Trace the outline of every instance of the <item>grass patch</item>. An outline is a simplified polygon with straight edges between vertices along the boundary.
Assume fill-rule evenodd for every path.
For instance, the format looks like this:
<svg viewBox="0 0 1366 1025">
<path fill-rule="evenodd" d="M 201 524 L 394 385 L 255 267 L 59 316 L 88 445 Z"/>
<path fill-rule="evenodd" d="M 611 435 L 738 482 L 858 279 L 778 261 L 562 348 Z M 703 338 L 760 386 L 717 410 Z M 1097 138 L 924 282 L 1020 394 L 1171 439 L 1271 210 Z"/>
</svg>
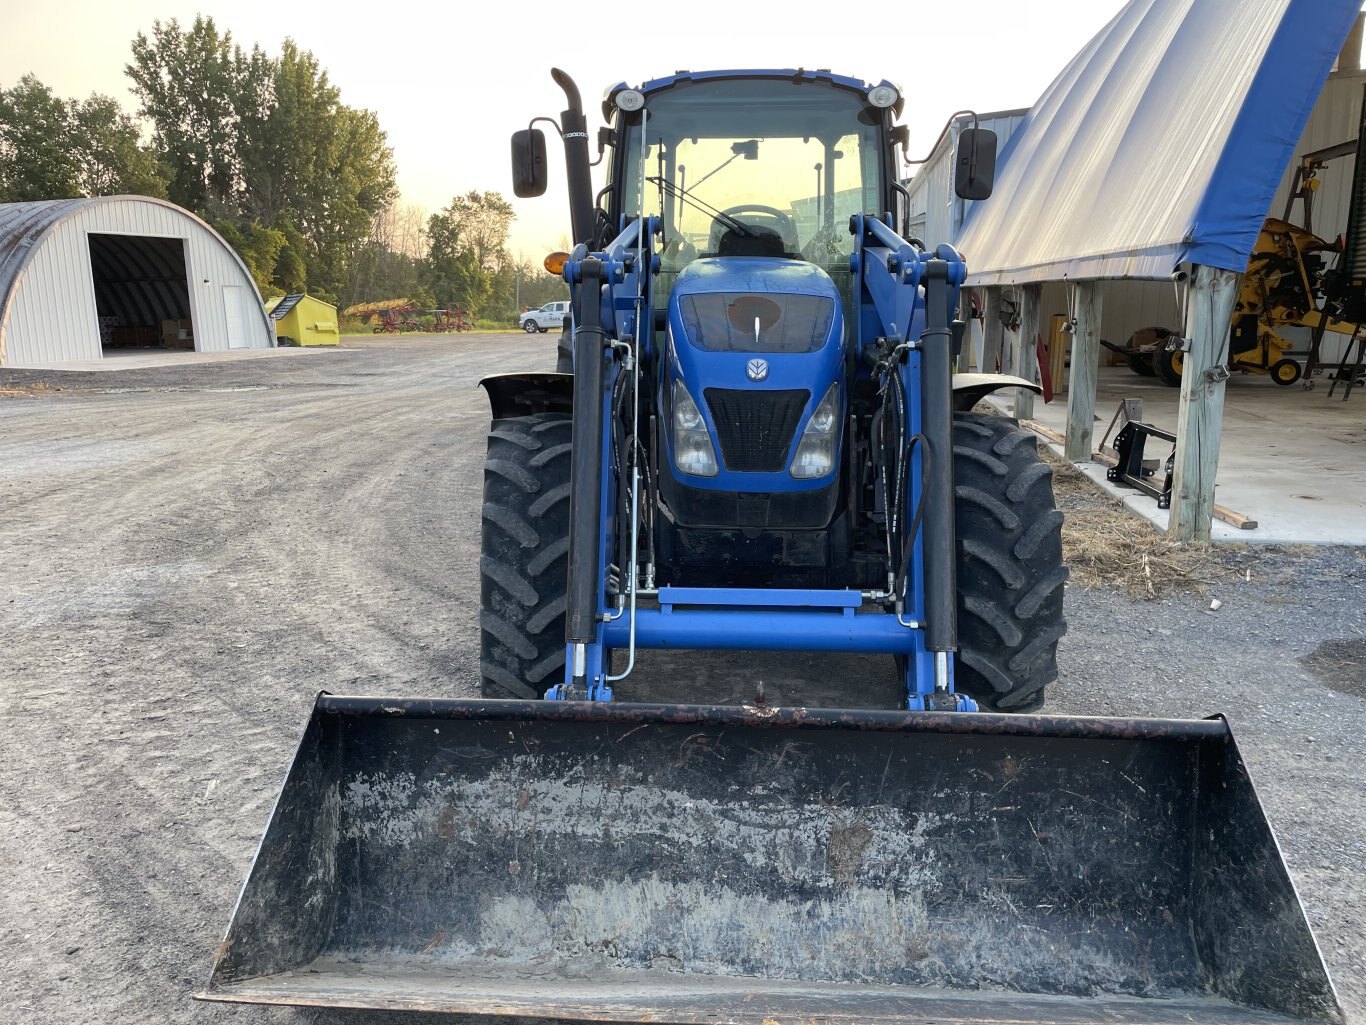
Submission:
<svg viewBox="0 0 1366 1025">
<path fill-rule="evenodd" d="M 1150 522 L 1126 510 L 1120 501 L 1105 494 L 1081 472 L 1040 443 L 1040 450 L 1053 467 L 1056 502 L 1065 517 L 1062 534 L 1064 560 L 1071 571 L 1071 585 L 1085 587 L 1110 587 L 1136 598 L 1151 600 L 1182 592 L 1202 593 L 1212 583 L 1250 578 L 1250 571 L 1229 564 L 1228 554 L 1225 548 L 1244 549 L 1243 545 L 1223 546 L 1218 551 L 1211 545 L 1176 542 L 1159 533 Z"/>
<path fill-rule="evenodd" d="M 28 398 L 41 397 L 61 391 L 61 388 L 55 388 L 48 383 L 40 381 L 28 384 L 0 383 L 0 398 Z"/>
<path fill-rule="evenodd" d="M 1209 595 L 1223 600 L 1243 585 L 1271 585 L 1260 593 L 1261 599 L 1273 605 L 1296 601 L 1306 581 L 1336 582 L 1366 578 L 1366 549 L 1302 544 L 1186 543 L 1170 540 L 1144 518 L 1127 510 L 1121 501 L 1103 492 L 1093 481 L 1040 442 L 1040 451 L 1054 469 L 1053 485 L 1058 507 L 1065 515 L 1062 536 L 1064 561 L 1071 571 L 1070 585 L 1086 588 L 1108 587 L 1139 600 L 1155 600 L 1179 594 Z"/>
</svg>

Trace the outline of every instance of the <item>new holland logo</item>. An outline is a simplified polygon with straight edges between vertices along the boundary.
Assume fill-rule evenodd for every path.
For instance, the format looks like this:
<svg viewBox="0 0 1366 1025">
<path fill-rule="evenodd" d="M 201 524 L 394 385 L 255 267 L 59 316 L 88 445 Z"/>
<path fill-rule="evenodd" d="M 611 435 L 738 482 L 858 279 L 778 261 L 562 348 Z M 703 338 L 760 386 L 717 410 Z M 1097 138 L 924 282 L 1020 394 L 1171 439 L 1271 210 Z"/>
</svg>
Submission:
<svg viewBox="0 0 1366 1025">
<path fill-rule="evenodd" d="M 746 372 L 749 379 L 756 382 L 765 380 L 768 375 L 769 369 L 769 365 L 765 359 L 755 359 L 748 361 L 746 368 Z"/>
</svg>

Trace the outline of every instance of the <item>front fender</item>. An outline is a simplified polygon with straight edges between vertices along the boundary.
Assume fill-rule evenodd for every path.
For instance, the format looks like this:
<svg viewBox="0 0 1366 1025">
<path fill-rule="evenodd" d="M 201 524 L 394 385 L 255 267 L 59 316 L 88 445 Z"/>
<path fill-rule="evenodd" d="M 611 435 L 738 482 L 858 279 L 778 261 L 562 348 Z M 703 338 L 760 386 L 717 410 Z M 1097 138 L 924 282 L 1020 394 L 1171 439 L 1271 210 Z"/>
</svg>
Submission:
<svg viewBox="0 0 1366 1025">
<path fill-rule="evenodd" d="M 1012 375 L 977 373 L 961 373 L 952 375 L 953 409 L 958 412 L 968 412 L 987 395 L 1004 388 L 1023 388 L 1042 395 L 1042 389 L 1040 385 Z"/>
<path fill-rule="evenodd" d="M 556 373 L 512 373 L 487 376 L 478 383 L 488 394 L 493 419 L 527 416 L 545 412 L 572 413 L 573 374 Z"/>
</svg>

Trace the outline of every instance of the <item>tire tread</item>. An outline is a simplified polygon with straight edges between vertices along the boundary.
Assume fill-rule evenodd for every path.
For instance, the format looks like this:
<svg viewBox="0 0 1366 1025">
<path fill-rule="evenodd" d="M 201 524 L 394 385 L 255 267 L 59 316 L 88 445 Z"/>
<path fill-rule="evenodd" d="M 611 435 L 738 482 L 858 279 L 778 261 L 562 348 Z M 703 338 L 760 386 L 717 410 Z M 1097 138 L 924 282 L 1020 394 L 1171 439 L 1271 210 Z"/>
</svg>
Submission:
<svg viewBox="0 0 1366 1025">
<path fill-rule="evenodd" d="M 955 684 L 989 711 L 1028 712 L 1043 706 L 1044 688 L 1057 677 L 1056 645 L 1066 631 L 1062 603 L 1068 572 L 1062 560 L 1061 531 L 1063 517 L 1054 504 L 1051 467 L 1040 459 L 1034 435 L 1007 418 L 975 413 L 957 413 L 954 422 L 954 449 L 958 563 L 959 646 Z"/>
<path fill-rule="evenodd" d="M 492 698 L 540 698 L 559 679 L 556 671 L 564 665 L 564 624 L 566 607 L 569 518 L 569 475 L 572 447 L 570 418 L 557 412 L 496 420 L 489 433 L 484 473 L 480 570 L 480 694 Z"/>
</svg>

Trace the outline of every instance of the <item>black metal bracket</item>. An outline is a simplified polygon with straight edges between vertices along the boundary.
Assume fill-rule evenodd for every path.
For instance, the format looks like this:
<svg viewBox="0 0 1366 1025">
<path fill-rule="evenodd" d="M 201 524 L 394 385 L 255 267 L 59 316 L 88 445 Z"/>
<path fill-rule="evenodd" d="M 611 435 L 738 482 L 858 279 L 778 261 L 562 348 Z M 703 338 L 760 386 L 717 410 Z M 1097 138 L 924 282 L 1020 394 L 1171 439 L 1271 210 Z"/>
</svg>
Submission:
<svg viewBox="0 0 1366 1025">
<path fill-rule="evenodd" d="M 1160 509 L 1170 508 L 1176 439 L 1175 435 L 1149 424 L 1129 420 L 1115 438 L 1114 449 L 1118 457 L 1118 464 L 1107 471 L 1107 479 L 1114 483 L 1133 488 L 1155 498 Z M 1156 475 L 1156 470 L 1144 466 L 1143 458 L 1145 446 L 1150 436 L 1172 443 L 1172 451 L 1164 462 L 1164 485 L 1160 489 L 1149 480 Z"/>
</svg>

